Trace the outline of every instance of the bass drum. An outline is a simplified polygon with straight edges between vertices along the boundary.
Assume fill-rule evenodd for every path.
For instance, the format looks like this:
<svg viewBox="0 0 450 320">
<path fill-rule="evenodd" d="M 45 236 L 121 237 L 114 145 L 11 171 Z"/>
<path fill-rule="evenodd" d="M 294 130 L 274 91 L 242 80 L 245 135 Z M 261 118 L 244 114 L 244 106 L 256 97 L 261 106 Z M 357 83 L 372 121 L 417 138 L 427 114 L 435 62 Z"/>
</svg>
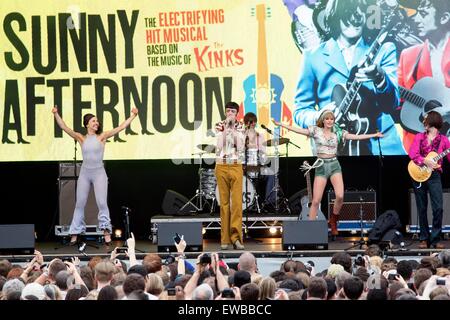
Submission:
<svg viewBox="0 0 450 320">
<path fill-rule="evenodd" d="M 243 179 L 242 194 L 242 210 L 244 210 L 252 206 L 253 202 L 255 201 L 256 191 L 256 190 L 251 180 L 247 178 L 244 175 Z M 220 198 L 218 184 L 216 187 L 215 193 L 217 202 L 220 207 Z"/>
</svg>

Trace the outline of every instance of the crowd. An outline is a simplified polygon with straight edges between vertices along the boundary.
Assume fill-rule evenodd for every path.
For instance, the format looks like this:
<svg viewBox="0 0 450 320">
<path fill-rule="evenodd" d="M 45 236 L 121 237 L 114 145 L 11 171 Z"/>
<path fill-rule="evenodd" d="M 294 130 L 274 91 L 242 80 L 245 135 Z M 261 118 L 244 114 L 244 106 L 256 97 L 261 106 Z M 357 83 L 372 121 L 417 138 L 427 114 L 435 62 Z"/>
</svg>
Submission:
<svg viewBox="0 0 450 320">
<path fill-rule="evenodd" d="M 127 259 L 119 259 L 115 249 L 109 258 L 93 257 L 85 264 L 81 264 L 77 257 L 69 260 L 56 258 L 46 264 L 42 254 L 36 251 L 33 259 L 25 266 L 13 264 L 7 260 L 0 260 L 0 296 L 2 300 L 253 300 L 450 300 L 450 249 L 424 257 L 420 261 L 383 257 L 383 253 L 377 245 L 370 245 L 363 256 L 352 257 L 345 251 L 333 254 L 327 270 L 316 270 L 313 261 L 304 262 L 290 258 L 284 261 L 278 269 L 263 277 L 258 270 L 257 258 L 251 253 L 245 250 L 240 256 L 237 266 L 234 270 L 216 253 L 200 253 L 195 264 L 188 263 L 184 254 L 186 243 L 183 239 L 177 245 L 177 254 L 168 259 L 163 260 L 158 254 L 148 253 L 141 262 L 136 259 L 134 236 L 127 240 Z"/>
</svg>

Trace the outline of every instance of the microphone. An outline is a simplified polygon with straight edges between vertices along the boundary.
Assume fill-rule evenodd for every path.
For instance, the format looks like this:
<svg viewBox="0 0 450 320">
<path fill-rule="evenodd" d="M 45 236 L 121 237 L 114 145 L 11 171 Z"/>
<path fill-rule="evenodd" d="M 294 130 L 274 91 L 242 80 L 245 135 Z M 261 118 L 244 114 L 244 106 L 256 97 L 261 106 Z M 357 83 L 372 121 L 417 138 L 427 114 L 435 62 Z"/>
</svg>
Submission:
<svg viewBox="0 0 450 320">
<path fill-rule="evenodd" d="M 132 212 L 131 211 L 131 209 L 125 206 L 120 207 L 124 210 Z"/>
<path fill-rule="evenodd" d="M 267 131 L 268 133 L 272 134 L 272 131 L 263 124 L 261 124 L 261 127 Z"/>
</svg>

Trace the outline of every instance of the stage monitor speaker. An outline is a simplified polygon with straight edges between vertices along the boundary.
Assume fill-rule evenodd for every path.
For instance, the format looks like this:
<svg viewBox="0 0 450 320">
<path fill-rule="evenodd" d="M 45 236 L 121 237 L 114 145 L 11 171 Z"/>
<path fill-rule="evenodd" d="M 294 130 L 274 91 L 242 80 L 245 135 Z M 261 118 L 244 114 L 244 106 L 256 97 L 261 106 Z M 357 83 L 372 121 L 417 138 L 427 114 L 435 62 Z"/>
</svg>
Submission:
<svg viewBox="0 0 450 320">
<path fill-rule="evenodd" d="M 35 235 L 34 224 L 11 224 L 9 225 L 0 225 L 0 254 L 34 254 L 35 242 Z"/>
<path fill-rule="evenodd" d="M 360 221 L 361 208 L 362 209 L 363 221 L 375 221 L 377 209 L 376 204 L 376 191 L 345 191 L 344 196 L 344 200 L 342 208 L 340 214 L 340 221 Z M 333 212 L 334 203 L 335 199 L 335 194 L 333 190 L 329 190 L 328 193 L 328 214 Z"/>
<path fill-rule="evenodd" d="M 289 221 L 283 221 L 283 234 L 282 241 L 283 250 L 294 250 L 317 249 L 322 249 L 324 250 L 328 249 L 328 230 L 327 221 L 323 214 L 318 214 L 317 219 L 313 220 L 305 219 Z"/>
<path fill-rule="evenodd" d="M 59 225 L 70 225 L 73 217 L 75 207 L 76 191 L 76 180 L 71 178 L 65 179 L 59 178 Z M 91 184 L 91 188 L 85 208 L 85 219 L 86 225 L 98 225 L 98 213 L 99 211 L 96 203 L 94 189 Z"/>
<path fill-rule="evenodd" d="M 450 226 L 450 189 L 443 189 L 443 219 L 442 226 Z M 418 215 L 415 197 L 414 190 L 409 188 L 409 195 L 410 217 L 410 225 L 418 226 L 419 224 L 418 219 Z M 428 194 L 428 202 L 427 215 L 429 224 L 431 225 L 433 220 L 432 215 L 431 200 Z"/>
<path fill-rule="evenodd" d="M 162 210 L 165 215 L 188 215 L 197 211 L 193 204 L 188 201 L 190 200 L 179 193 L 175 191 L 168 189 L 163 200 Z M 186 205 L 183 210 L 179 210 L 185 205 Z"/>
<path fill-rule="evenodd" d="M 77 161 L 76 165 L 76 169 L 75 170 L 74 162 L 60 162 L 59 165 L 59 177 L 62 178 L 75 178 L 79 176 L 81 168 L 82 163 Z"/>
<path fill-rule="evenodd" d="M 176 221 L 171 222 L 163 223 L 158 223 L 157 228 L 157 240 L 158 252 L 176 252 L 176 248 L 174 244 L 174 237 L 176 233 L 183 235 L 187 245 L 185 251 L 191 251 L 198 252 L 203 251 L 203 244 L 202 229 L 203 227 L 201 222 L 194 222 Z"/>
</svg>

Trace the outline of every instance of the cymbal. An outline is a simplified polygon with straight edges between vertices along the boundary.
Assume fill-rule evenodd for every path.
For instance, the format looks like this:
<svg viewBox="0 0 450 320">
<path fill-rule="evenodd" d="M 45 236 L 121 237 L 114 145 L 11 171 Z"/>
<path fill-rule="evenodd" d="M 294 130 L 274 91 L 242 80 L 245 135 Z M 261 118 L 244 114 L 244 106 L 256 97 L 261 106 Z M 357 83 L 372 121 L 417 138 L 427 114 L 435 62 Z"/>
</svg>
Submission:
<svg viewBox="0 0 450 320">
<path fill-rule="evenodd" d="M 264 142 L 264 145 L 270 147 L 275 145 L 276 144 L 276 140 L 275 139 L 271 139 Z M 278 145 L 280 145 L 288 143 L 290 140 L 287 138 L 279 138 L 278 141 Z"/>
<path fill-rule="evenodd" d="M 207 144 L 201 144 L 197 145 L 197 147 L 198 148 L 208 153 L 215 153 L 215 149 L 216 149 L 215 145 Z"/>
</svg>

